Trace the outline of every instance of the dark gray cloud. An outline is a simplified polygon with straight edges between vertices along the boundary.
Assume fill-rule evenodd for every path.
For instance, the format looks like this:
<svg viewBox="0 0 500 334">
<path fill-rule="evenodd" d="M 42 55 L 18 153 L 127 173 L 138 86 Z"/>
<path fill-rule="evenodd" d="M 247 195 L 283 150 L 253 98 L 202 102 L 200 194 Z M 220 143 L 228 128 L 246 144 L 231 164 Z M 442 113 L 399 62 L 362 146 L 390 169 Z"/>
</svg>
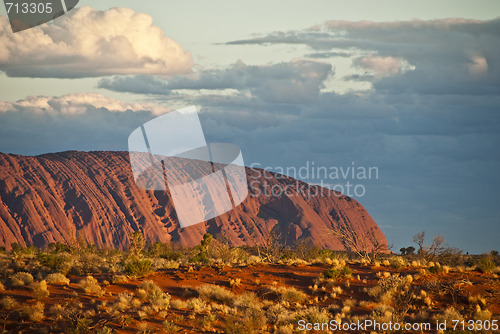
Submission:
<svg viewBox="0 0 500 334">
<path fill-rule="evenodd" d="M 319 52 L 306 54 L 305 57 L 311 58 L 322 59 L 330 58 L 335 57 L 351 57 L 352 55 L 351 53 L 347 52 L 336 52 L 332 51 L 334 52 Z"/>
<path fill-rule="evenodd" d="M 258 66 L 245 64 L 240 61 L 225 69 L 203 71 L 193 78 L 180 76 L 170 78 L 166 80 L 151 77 L 139 76 L 104 78 L 99 81 L 99 87 L 122 92 L 128 92 L 154 94 L 169 94 L 173 90 L 179 90 L 183 89 L 196 90 L 204 89 L 213 90 L 233 89 L 250 92 L 263 101 L 271 103 L 306 103 L 314 101 L 318 96 L 324 80 L 332 73 L 332 65 L 316 61 L 296 59 L 290 62 Z"/>
<path fill-rule="evenodd" d="M 132 76 L 116 76 L 103 78 L 98 83 L 98 87 L 120 92 L 151 95 L 167 95 L 171 93 L 171 87 L 166 81 L 153 76 L 137 75 Z"/>
</svg>

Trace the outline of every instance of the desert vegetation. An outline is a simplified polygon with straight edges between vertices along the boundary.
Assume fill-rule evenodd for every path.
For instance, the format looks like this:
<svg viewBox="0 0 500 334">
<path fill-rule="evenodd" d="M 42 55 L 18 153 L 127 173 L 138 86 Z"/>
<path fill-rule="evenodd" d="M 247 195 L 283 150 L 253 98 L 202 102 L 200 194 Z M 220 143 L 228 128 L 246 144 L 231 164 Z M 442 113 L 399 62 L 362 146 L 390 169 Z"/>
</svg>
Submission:
<svg viewBox="0 0 500 334">
<path fill-rule="evenodd" d="M 427 244 L 424 232 L 414 236 L 415 246 L 402 247 L 399 254 L 358 249 L 343 252 L 319 249 L 304 241 L 294 246 L 283 244 L 277 235 L 272 235 L 259 247 L 231 247 L 223 237 L 206 234 L 198 247 L 183 249 L 160 243 L 147 243 L 140 232 L 129 235 L 130 245 L 129 250 L 99 249 L 81 240 L 72 245 L 51 244 L 45 249 L 12 245 L 10 250 L 1 249 L 0 256 L 0 329 L 6 333 L 145 333 L 211 332 L 226 333 L 300 333 L 299 321 L 314 324 L 326 324 L 332 322 L 351 323 L 368 319 L 382 323 L 431 323 L 447 321 L 447 327 L 440 332 L 461 332 L 450 327 L 454 321 L 480 320 L 471 332 L 489 332 L 478 324 L 500 320 L 500 257 L 496 251 L 481 255 L 468 255 L 446 245 L 443 238 L 435 237 Z M 342 239 L 345 230 L 331 236 Z M 415 333 L 437 332 L 433 330 L 414 330 Z M 315 332 L 326 332 L 319 327 Z M 392 332 L 387 329 L 375 332 Z"/>
</svg>

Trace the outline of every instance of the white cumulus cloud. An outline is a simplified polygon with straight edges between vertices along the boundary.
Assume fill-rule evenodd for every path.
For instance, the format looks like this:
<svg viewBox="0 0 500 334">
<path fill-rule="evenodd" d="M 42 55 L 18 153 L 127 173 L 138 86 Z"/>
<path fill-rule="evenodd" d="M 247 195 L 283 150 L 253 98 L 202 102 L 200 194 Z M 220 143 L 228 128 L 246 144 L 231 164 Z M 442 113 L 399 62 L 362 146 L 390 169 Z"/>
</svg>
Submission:
<svg viewBox="0 0 500 334">
<path fill-rule="evenodd" d="M 21 32 L 12 33 L 7 17 L 0 17 L 0 67 L 8 76 L 19 77 L 54 77 L 59 78 L 92 77 L 116 74 L 147 74 L 164 75 L 189 73 L 193 65 L 191 54 L 183 49 L 179 44 L 167 37 L 161 29 L 153 24 L 151 15 L 136 12 L 126 8 L 114 8 L 104 11 L 99 11 L 89 7 L 81 7 L 50 23 Z"/>
</svg>

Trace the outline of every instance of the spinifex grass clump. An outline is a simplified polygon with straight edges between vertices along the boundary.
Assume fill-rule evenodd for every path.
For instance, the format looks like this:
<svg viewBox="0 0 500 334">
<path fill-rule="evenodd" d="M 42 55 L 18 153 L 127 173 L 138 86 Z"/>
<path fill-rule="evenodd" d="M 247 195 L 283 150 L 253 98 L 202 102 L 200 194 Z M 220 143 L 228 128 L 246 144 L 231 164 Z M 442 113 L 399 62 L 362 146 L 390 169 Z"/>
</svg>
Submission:
<svg viewBox="0 0 500 334">
<path fill-rule="evenodd" d="M 348 267 L 344 267 L 340 268 L 333 268 L 323 271 L 322 275 L 326 278 L 329 279 L 338 279 L 346 277 L 350 277 L 352 274 L 352 270 Z"/>
<path fill-rule="evenodd" d="M 95 278 L 91 276 L 87 276 L 87 277 L 79 282 L 80 287 L 85 293 L 98 296 L 103 296 L 104 292 L 98 282 Z"/>
</svg>

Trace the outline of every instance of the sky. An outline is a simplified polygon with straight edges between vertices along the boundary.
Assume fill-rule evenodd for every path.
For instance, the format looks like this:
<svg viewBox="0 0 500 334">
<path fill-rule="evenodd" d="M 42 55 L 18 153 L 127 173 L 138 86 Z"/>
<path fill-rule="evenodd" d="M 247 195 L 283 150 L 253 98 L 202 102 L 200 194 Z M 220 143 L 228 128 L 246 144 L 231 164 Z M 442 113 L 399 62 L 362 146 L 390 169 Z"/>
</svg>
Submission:
<svg viewBox="0 0 500 334">
<path fill-rule="evenodd" d="M 500 148 L 500 3 L 496 1 L 421 1 L 412 3 L 397 1 L 260 1 L 246 2 L 224 1 L 194 1 L 175 3 L 163 1 L 81 1 L 75 9 L 48 24 L 13 34 L 7 19 L 4 6 L 0 6 L 0 152 L 30 155 L 69 150 L 127 150 L 127 137 L 137 127 L 163 113 L 195 104 L 208 142 L 227 142 L 240 145 L 246 166 L 268 167 L 277 172 L 284 171 L 308 182 L 341 187 L 348 192 L 347 181 L 359 191 L 352 194 L 368 211 L 381 228 L 395 251 L 410 245 L 414 234 L 424 230 L 430 238 L 442 234 L 449 245 L 475 254 L 499 248 L 500 226 Z M 336 178 L 332 175 L 312 176 L 313 166 L 333 170 L 356 171 Z M 367 178 L 357 172 L 376 167 L 377 175 Z"/>
</svg>

